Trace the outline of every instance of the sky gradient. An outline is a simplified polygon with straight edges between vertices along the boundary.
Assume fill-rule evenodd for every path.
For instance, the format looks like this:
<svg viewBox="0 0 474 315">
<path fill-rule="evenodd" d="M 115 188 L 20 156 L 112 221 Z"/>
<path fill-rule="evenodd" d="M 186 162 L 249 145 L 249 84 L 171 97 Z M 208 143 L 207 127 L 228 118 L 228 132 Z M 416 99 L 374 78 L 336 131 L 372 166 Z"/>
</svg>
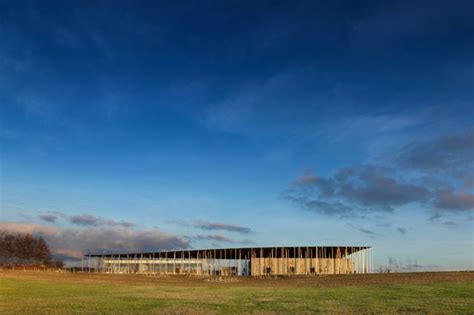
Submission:
<svg viewBox="0 0 474 315">
<path fill-rule="evenodd" d="M 369 1 L 362 3 L 346 1 L 325 2 L 311 1 L 132 1 L 0 1 L 0 217 L 3 229 L 32 232 L 44 236 L 57 254 L 70 260 L 90 251 L 249 246 L 320 245 L 374 245 L 376 265 L 386 265 L 391 258 L 405 265 L 417 265 L 421 269 L 474 269 L 474 6 L 472 1 Z"/>
</svg>

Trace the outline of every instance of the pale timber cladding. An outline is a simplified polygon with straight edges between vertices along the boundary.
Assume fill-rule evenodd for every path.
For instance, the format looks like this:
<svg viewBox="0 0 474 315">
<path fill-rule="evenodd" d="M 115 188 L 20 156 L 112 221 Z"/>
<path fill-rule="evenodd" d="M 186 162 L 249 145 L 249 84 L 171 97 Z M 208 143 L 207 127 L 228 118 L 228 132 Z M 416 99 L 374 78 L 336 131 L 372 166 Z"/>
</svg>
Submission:
<svg viewBox="0 0 474 315">
<path fill-rule="evenodd" d="M 296 275 L 344 274 L 355 273 L 368 273 L 373 272 L 373 255 L 371 247 L 363 246 L 308 246 L 306 247 L 281 247 L 241 248 L 190 250 L 166 251 L 118 254 L 98 254 L 86 255 L 88 267 L 98 272 L 115 273 L 172 274 L 177 275 L 181 274 L 194 275 L 223 276 L 260 276 L 283 275 L 287 276 Z"/>
</svg>

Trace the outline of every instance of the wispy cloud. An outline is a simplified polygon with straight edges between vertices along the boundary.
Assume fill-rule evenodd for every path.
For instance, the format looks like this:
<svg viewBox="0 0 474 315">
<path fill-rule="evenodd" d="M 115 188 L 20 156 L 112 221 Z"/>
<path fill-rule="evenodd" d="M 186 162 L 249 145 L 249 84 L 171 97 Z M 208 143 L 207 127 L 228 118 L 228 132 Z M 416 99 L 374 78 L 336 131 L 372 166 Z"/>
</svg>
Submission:
<svg viewBox="0 0 474 315">
<path fill-rule="evenodd" d="M 234 224 L 230 224 L 219 222 L 197 221 L 196 220 L 193 224 L 194 227 L 199 229 L 206 230 L 221 230 L 231 232 L 235 232 L 243 234 L 248 234 L 253 232 L 250 228 Z"/>
<path fill-rule="evenodd" d="M 364 234 L 373 235 L 376 233 L 372 231 L 364 228 L 359 228 L 359 231 Z"/>
<path fill-rule="evenodd" d="M 190 223 L 188 221 L 184 220 L 169 220 L 165 221 L 165 224 L 170 224 L 183 227 L 189 227 L 190 225 Z"/>
<path fill-rule="evenodd" d="M 437 220 L 442 217 L 439 213 L 435 213 L 431 215 L 428 219 L 428 220 L 433 222 Z"/>
<path fill-rule="evenodd" d="M 405 234 L 407 233 L 407 229 L 403 227 L 398 227 L 397 230 L 397 232 L 401 234 Z"/>
<path fill-rule="evenodd" d="M 177 226 L 186 227 L 191 227 L 202 230 L 207 230 L 211 231 L 216 230 L 239 233 L 242 234 L 250 234 L 255 232 L 251 228 L 235 224 L 220 222 L 214 222 L 202 220 L 189 221 L 185 220 L 169 220 L 165 223 L 172 224 Z"/>
<path fill-rule="evenodd" d="M 74 215 L 69 217 L 68 219 L 70 223 L 78 225 L 89 226 L 95 226 L 99 225 L 100 219 L 97 217 L 92 215 L 86 214 L 81 214 L 79 215 Z"/>
<path fill-rule="evenodd" d="M 58 216 L 57 215 L 45 213 L 46 214 L 40 214 L 39 217 L 42 220 L 51 223 L 56 223 Z"/>
<path fill-rule="evenodd" d="M 85 213 L 81 214 L 77 214 L 71 215 L 67 214 L 57 211 L 52 211 L 39 214 L 39 218 L 44 221 L 51 223 L 58 223 L 59 219 L 62 219 L 72 224 L 86 227 L 89 226 L 93 227 L 100 226 L 116 226 L 126 228 L 131 228 L 136 225 L 132 222 L 124 220 L 105 219 L 101 217 Z"/>
<path fill-rule="evenodd" d="M 196 240 L 204 240 L 217 242 L 232 243 L 232 244 L 238 242 L 228 237 L 221 235 L 197 235 L 193 237 Z"/>
<path fill-rule="evenodd" d="M 219 243 L 240 244 L 254 244 L 253 240 L 248 239 L 238 240 L 221 235 L 197 235 L 191 238 L 195 239 L 193 240 L 206 241 L 212 241 L 213 243 L 214 244 Z"/>
<path fill-rule="evenodd" d="M 444 224 L 442 225 L 449 227 L 455 227 L 459 225 L 452 221 L 446 221 L 442 223 Z"/>
</svg>

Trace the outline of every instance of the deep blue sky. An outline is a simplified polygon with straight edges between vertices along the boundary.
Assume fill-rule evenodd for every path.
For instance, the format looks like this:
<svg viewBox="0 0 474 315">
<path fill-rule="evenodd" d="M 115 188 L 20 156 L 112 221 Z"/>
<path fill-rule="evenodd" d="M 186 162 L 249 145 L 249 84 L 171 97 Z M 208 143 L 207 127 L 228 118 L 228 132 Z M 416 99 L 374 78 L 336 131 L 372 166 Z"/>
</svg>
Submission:
<svg viewBox="0 0 474 315">
<path fill-rule="evenodd" d="M 0 1 L 0 95 L 1 219 L 5 228 L 29 231 L 47 236 L 57 253 L 74 257 L 87 250 L 225 246 L 315 244 L 374 244 L 377 264 L 386 264 L 389 257 L 426 268 L 473 268 L 474 60 L 474 6 L 471 1 L 372 1 L 361 2 L 339 1 L 210 1 L 4 1 Z M 127 239 L 109 240 L 104 231 L 127 231 Z"/>
</svg>

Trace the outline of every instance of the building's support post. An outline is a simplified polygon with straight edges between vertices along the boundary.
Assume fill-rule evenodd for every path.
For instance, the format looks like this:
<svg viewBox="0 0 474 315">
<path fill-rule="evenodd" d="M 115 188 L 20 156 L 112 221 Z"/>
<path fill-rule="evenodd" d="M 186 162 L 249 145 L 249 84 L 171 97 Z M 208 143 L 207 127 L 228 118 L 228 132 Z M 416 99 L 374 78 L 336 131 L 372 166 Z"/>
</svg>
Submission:
<svg viewBox="0 0 474 315">
<path fill-rule="evenodd" d="M 130 255 L 127 253 L 125 265 L 126 267 L 126 273 L 131 273 L 131 264 Z M 120 273 L 120 256 L 117 257 L 117 262 L 119 263 L 118 268 Z"/>
<path fill-rule="evenodd" d="M 216 253 L 217 253 L 215 249 L 214 248 L 212 262 L 213 275 L 214 277 L 217 276 L 217 271 L 216 267 L 217 268 L 216 264 L 217 262 L 216 257 L 217 257 Z"/>
<path fill-rule="evenodd" d="M 278 260 L 278 273 L 279 275 L 283 275 L 283 250 L 284 249 L 280 248 L 280 258 Z"/>
<path fill-rule="evenodd" d="M 279 273 L 279 263 L 278 252 L 278 248 L 276 247 L 272 249 L 273 253 L 273 258 L 272 271 L 272 275 L 278 275 Z"/>
<path fill-rule="evenodd" d="M 321 274 L 325 274 L 325 248 L 324 246 L 320 248 L 321 254 L 320 262 L 320 266 Z"/>
<path fill-rule="evenodd" d="M 297 272 L 296 261 L 297 263 L 297 253 L 296 255 L 297 251 L 295 246 L 293 249 L 294 250 L 293 255 L 293 260 L 294 262 L 292 267 L 293 267 L 292 271 L 293 269 L 292 275 L 295 275 Z"/>
<path fill-rule="evenodd" d="M 371 261 L 372 271 L 370 272 L 374 273 L 375 272 L 374 257 L 374 249 L 372 246 L 371 251 Z"/>
<path fill-rule="evenodd" d="M 370 248 L 369 246 L 366 250 L 366 256 L 365 260 L 366 268 L 366 273 L 370 273 Z"/>
<path fill-rule="evenodd" d="M 227 263 L 227 254 L 226 256 L 227 252 L 225 248 L 223 251 L 224 251 L 224 260 L 222 261 L 221 274 L 222 276 L 223 274 L 223 267 L 224 269 Z M 228 269 L 226 272 L 227 273 L 229 273 Z"/>
<path fill-rule="evenodd" d="M 362 262 L 363 272 L 364 274 L 367 273 L 366 270 L 366 251 L 368 250 L 364 249 L 362 253 Z"/>
<path fill-rule="evenodd" d="M 332 274 L 333 273 L 333 269 L 332 262 L 333 264 L 332 257 L 332 249 L 330 246 L 328 249 L 328 274 Z"/>
<path fill-rule="evenodd" d="M 268 258 L 269 262 L 266 268 L 267 270 L 266 270 L 268 274 L 270 275 L 273 275 L 274 271 L 273 268 L 273 264 L 274 256 L 273 247 L 270 251 L 270 255 L 269 255 L 270 257 Z M 268 273 L 268 269 L 270 272 Z"/>
<path fill-rule="evenodd" d="M 308 247 L 306 247 L 304 251 L 304 272 L 306 276 L 309 272 L 308 271 Z"/>
<path fill-rule="evenodd" d="M 210 278 L 212 275 L 212 252 L 213 251 L 210 250 L 206 251 L 206 256 L 207 262 L 208 274 Z"/>
<path fill-rule="evenodd" d="M 162 274 L 162 267 L 163 263 L 162 258 L 162 254 L 161 256 L 162 252 L 160 250 L 158 253 L 158 259 L 157 263 L 156 272 L 159 276 L 160 275 Z"/>
<path fill-rule="evenodd" d="M 203 259 L 202 270 L 203 275 L 206 274 L 209 276 L 208 267 L 209 267 L 207 254 L 207 250 L 204 250 L 202 254 L 201 254 Z M 205 265 L 204 263 L 205 261 Z"/>
<path fill-rule="evenodd" d="M 362 273 L 362 269 L 361 271 L 362 268 L 360 268 L 360 247 L 357 247 L 357 273 Z"/>
<path fill-rule="evenodd" d="M 162 256 L 163 264 L 162 269 L 164 269 L 163 272 L 166 276 L 167 275 L 170 273 L 169 266 L 170 260 L 168 256 L 168 251 L 165 251 L 164 254 L 164 256 Z"/>
<path fill-rule="evenodd" d="M 242 260 L 241 253 L 241 249 L 238 250 L 239 254 L 238 253 L 239 257 L 238 255 L 239 259 L 238 257 L 239 260 L 238 261 L 239 266 L 238 271 L 239 275 L 243 275 L 244 274 L 243 271 Z"/>
<path fill-rule="evenodd" d="M 323 262 L 324 268 L 323 266 L 324 272 L 324 274 L 327 274 L 328 273 L 327 254 L 327 248 L 325 245 L 323 248 Z"/>
<path fill-rule="evenodd" d="M 301 275 L 304 275 L 304 270 L 301 270 L 304 268 L 303 261 L 303 248 L 301 247 L 299 247 L 298 252 L 299 260 L 298 258 L 299 264 L 298 262 L 299 266 L 299 273 L 297 274 Z"/>
<path fill-rule="evenodd" d="M 370 248 L 367 248 L 366 253 L 366 273 L 370 273 Z"/>
<path fill-rule="evenodd" d="M 353 247 L 354 252 L 353 256 L 354 260 L 354 267 L 355 273 L 359 273 L 358 267 L 358 263 L 357 258 L 358 257 L 356 247 Z"/>
<path fill-rule="evenodd" d="M 358 247 L 357 250 L 357 264 L 359 267 L 358 266 L 359 272 L 360 273 L 362 273 L 362 270 L 360 262 L 360 247 Z"/>
<path fill-rule="evenodd" d="M 364 251 L 364 273 L 368 274 L 368 267 L 369 265 L 368 260 L 369 248 L 365 248 Z"/>
<path fill-rule="evenodd" d="M 200 253 L 198 249 L 196 256 L 196 274 L 201 275 L 202 273 L 202 259 L 200 257 Z"/>
<path fill-rule="evenodd" d="M 177 274 L 176 273 L 176 251 L 174 251 L 173 254 L 173 275 Z"/>
<path fill-rule="evenodd" d="M 315 249 L 315 274 L 318 275 L 319 275 L 320 271 L 319 272 L 320 267 L 319 248 L 318 245 Z"/>
<path fill-rule="evenodd" d="M 244 256 L 244 273 L 247 276 L 251 275 L 251 271 L 250 269 L 251 265 L 249 257 L 248 257 L 246 253 Z"/>
<path fill-rule="evenodd" d="M 250 255 L 250 275 L 255 276 L 255 271 L 254 273 L 255 265 L 254 252 L 253 248 L 251 248 Z"/>
<path fill-rule="evenodd" d="M 351 246 L 351 259 L 353 267 L 353 273 L 357 273 L 357 267 L 355 257 L 354 246 Z"/>
<path fill-rule="evenodd" d="M 347 260 L 347 246 L 345 246 L 344 249 L 344 256 L 343 254 L 344 260 L 344 274 L 347 274 L 348 273 Z"/>
</svg>

